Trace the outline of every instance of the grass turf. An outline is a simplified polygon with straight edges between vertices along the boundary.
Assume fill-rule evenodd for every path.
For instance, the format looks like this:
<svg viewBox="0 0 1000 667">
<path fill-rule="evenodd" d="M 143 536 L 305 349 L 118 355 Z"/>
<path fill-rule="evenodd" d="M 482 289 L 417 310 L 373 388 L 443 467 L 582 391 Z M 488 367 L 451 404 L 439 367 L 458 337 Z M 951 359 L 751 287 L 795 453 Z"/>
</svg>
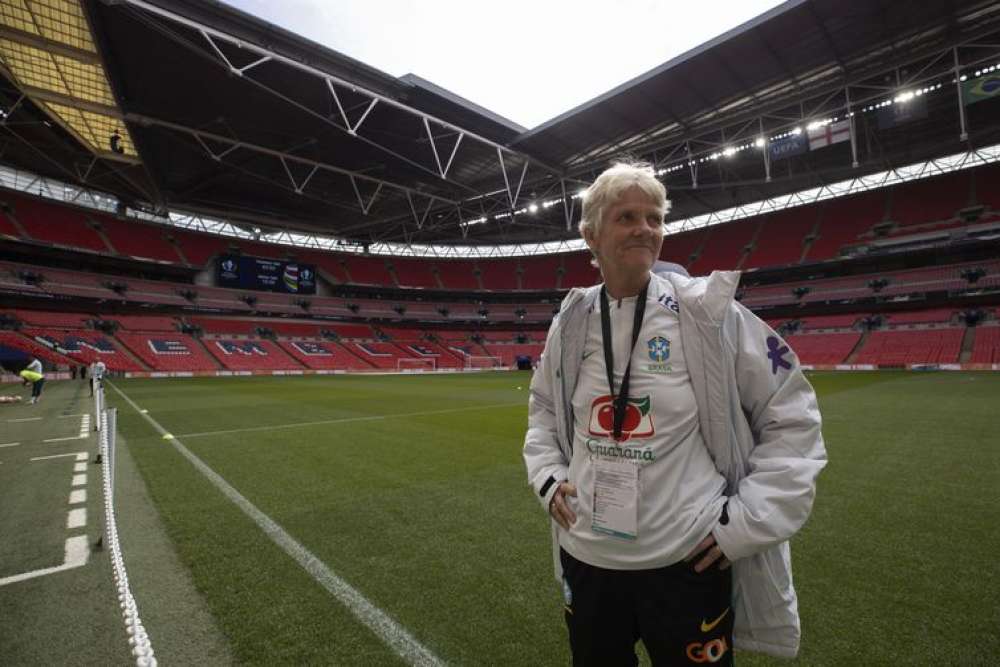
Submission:
<svg viewBox="0 0 1000 667">
<path fill-rule="evenodd" d="M 445 661 L 458 664 L 567 664 L 568 658 L 559 591 L 552 579 L 547 520 L 526 485 L 520 451 L 526 422 L 527 374 L 502 373 L 470 376 L 299 377 L 117 381 L 121 389 L 253 503 Z M 1000 451 L 993 412 L 1000 403 L 1000 375 L 963 373 L 812 374 L 823 412 L 830 464 L 822 475 L 814 516 L 792 543 L 804 638 L 799 664 L 987 664 L 1000 653 L 1000 608 L 993 593 L 1000 582 L 992 558 L 1000 543 L 996 489 L 1000 476 Z M 293 663 L 388 664 L 398 659 L 247 519 L 112 390 L 108 400 L 120 406 L 119 424 L 182 559 L 228 639 L 236 661 L 260 664 Z M 766 658 L 741 653 L 739 664 L 771 665 Z"/>
</svg>

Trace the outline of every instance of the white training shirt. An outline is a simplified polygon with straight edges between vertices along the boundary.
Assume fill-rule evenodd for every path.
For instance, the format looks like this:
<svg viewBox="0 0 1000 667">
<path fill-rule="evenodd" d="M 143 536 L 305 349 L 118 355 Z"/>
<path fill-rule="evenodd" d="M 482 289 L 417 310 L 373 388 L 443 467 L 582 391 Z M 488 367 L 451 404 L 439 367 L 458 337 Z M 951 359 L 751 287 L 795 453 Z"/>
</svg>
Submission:
<svg viewBox="0 0 1000 667">
<path fill-rule="evenodd" d="M 36 357 L 27 365 L 26 369 L 38 373 L 43 373 L 42 363 Z"/>
<path fill-rule="evenodd" d="M 567 499 L 578 518 L 569 531 L 560 530 L 560 545 L 580 561 L 608 569 L 648 569 L 668 566 L 684 559 L 717 523 L 724 501 L 725 479 L 716 469 L 701 436 L 695 397 L 684 359 L 678 317 L 678 305 L 669 282 L 651 281 L 641 332 L 633 350 L 629 396 L 631 401 L 649 401 L 649 409 L 618 447 L 597 416 L 601 398 L 609 395 L 603 348 L 599 300 L 589 316 L 587 337 L 579 378 L 572 400 L 574 415 L 574 440 L 568 480 L 577 486 L 579 496 Z M 640 463 L 636 540 L 618 538 L 592 531 L 594 472 L 591 457 L 602 456 L 622 459 L 624 450 L 629 450 L 628 459 Z M 621 388 L 632 332 L 636 297 L 610 301 L 615 392 Z"/>
</svg>

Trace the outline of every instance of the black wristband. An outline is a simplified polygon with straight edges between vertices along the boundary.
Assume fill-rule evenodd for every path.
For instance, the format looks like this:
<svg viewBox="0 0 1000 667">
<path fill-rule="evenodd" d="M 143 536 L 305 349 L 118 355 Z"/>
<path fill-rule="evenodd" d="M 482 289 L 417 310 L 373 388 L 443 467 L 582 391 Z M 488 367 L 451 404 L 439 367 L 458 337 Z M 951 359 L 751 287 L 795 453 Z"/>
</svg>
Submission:
<svg viewBox="0 0 1000 667">
<path fill-rule="evenodd" d="M 556 481 L 554 477 L 550 476 L 543 485 L 539 491 L 540 497 L 544 498 L 546 495 L 549 489 Z"/>
</svg>

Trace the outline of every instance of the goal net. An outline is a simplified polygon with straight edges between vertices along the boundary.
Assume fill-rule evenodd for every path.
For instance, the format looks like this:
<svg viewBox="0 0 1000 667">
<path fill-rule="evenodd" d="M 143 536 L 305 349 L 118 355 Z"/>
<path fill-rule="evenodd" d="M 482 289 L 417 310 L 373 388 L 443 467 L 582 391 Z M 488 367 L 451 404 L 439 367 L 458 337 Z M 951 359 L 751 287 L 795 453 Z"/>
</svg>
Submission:
<svg viewBox="0 0 1000 667">
<path fill-rule="evenodd" d="M 465 358 L 465 367 L 468 369 L 485 369 L 500 368 L 502 365 L 500 359 L 492 356 L 479 356 L 467 355 Z"/>
<path fill-rule="evenodd" d="M 411 358 L 401 357 L 397 359 L 397 370 L 402 371 L 435 371 L 437 366 L 435 358 Z"/>
</svg>

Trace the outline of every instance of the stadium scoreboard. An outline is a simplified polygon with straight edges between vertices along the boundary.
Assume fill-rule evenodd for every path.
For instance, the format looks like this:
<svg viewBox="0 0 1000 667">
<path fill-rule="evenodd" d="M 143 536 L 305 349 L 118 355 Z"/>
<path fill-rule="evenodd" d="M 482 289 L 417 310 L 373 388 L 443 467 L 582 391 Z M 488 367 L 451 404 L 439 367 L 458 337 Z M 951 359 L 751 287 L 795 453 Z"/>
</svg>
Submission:
<svg viewBox="0 0 1000 667">
<path fill-rule="evenodd" d="M 294 262 L 238 255 L 226 254 L 219 257 L 217 263 L 217 284 L 222 287 L 296 294 L 316 294 L 316 271 L 314 265 Z"/>
</svg>

